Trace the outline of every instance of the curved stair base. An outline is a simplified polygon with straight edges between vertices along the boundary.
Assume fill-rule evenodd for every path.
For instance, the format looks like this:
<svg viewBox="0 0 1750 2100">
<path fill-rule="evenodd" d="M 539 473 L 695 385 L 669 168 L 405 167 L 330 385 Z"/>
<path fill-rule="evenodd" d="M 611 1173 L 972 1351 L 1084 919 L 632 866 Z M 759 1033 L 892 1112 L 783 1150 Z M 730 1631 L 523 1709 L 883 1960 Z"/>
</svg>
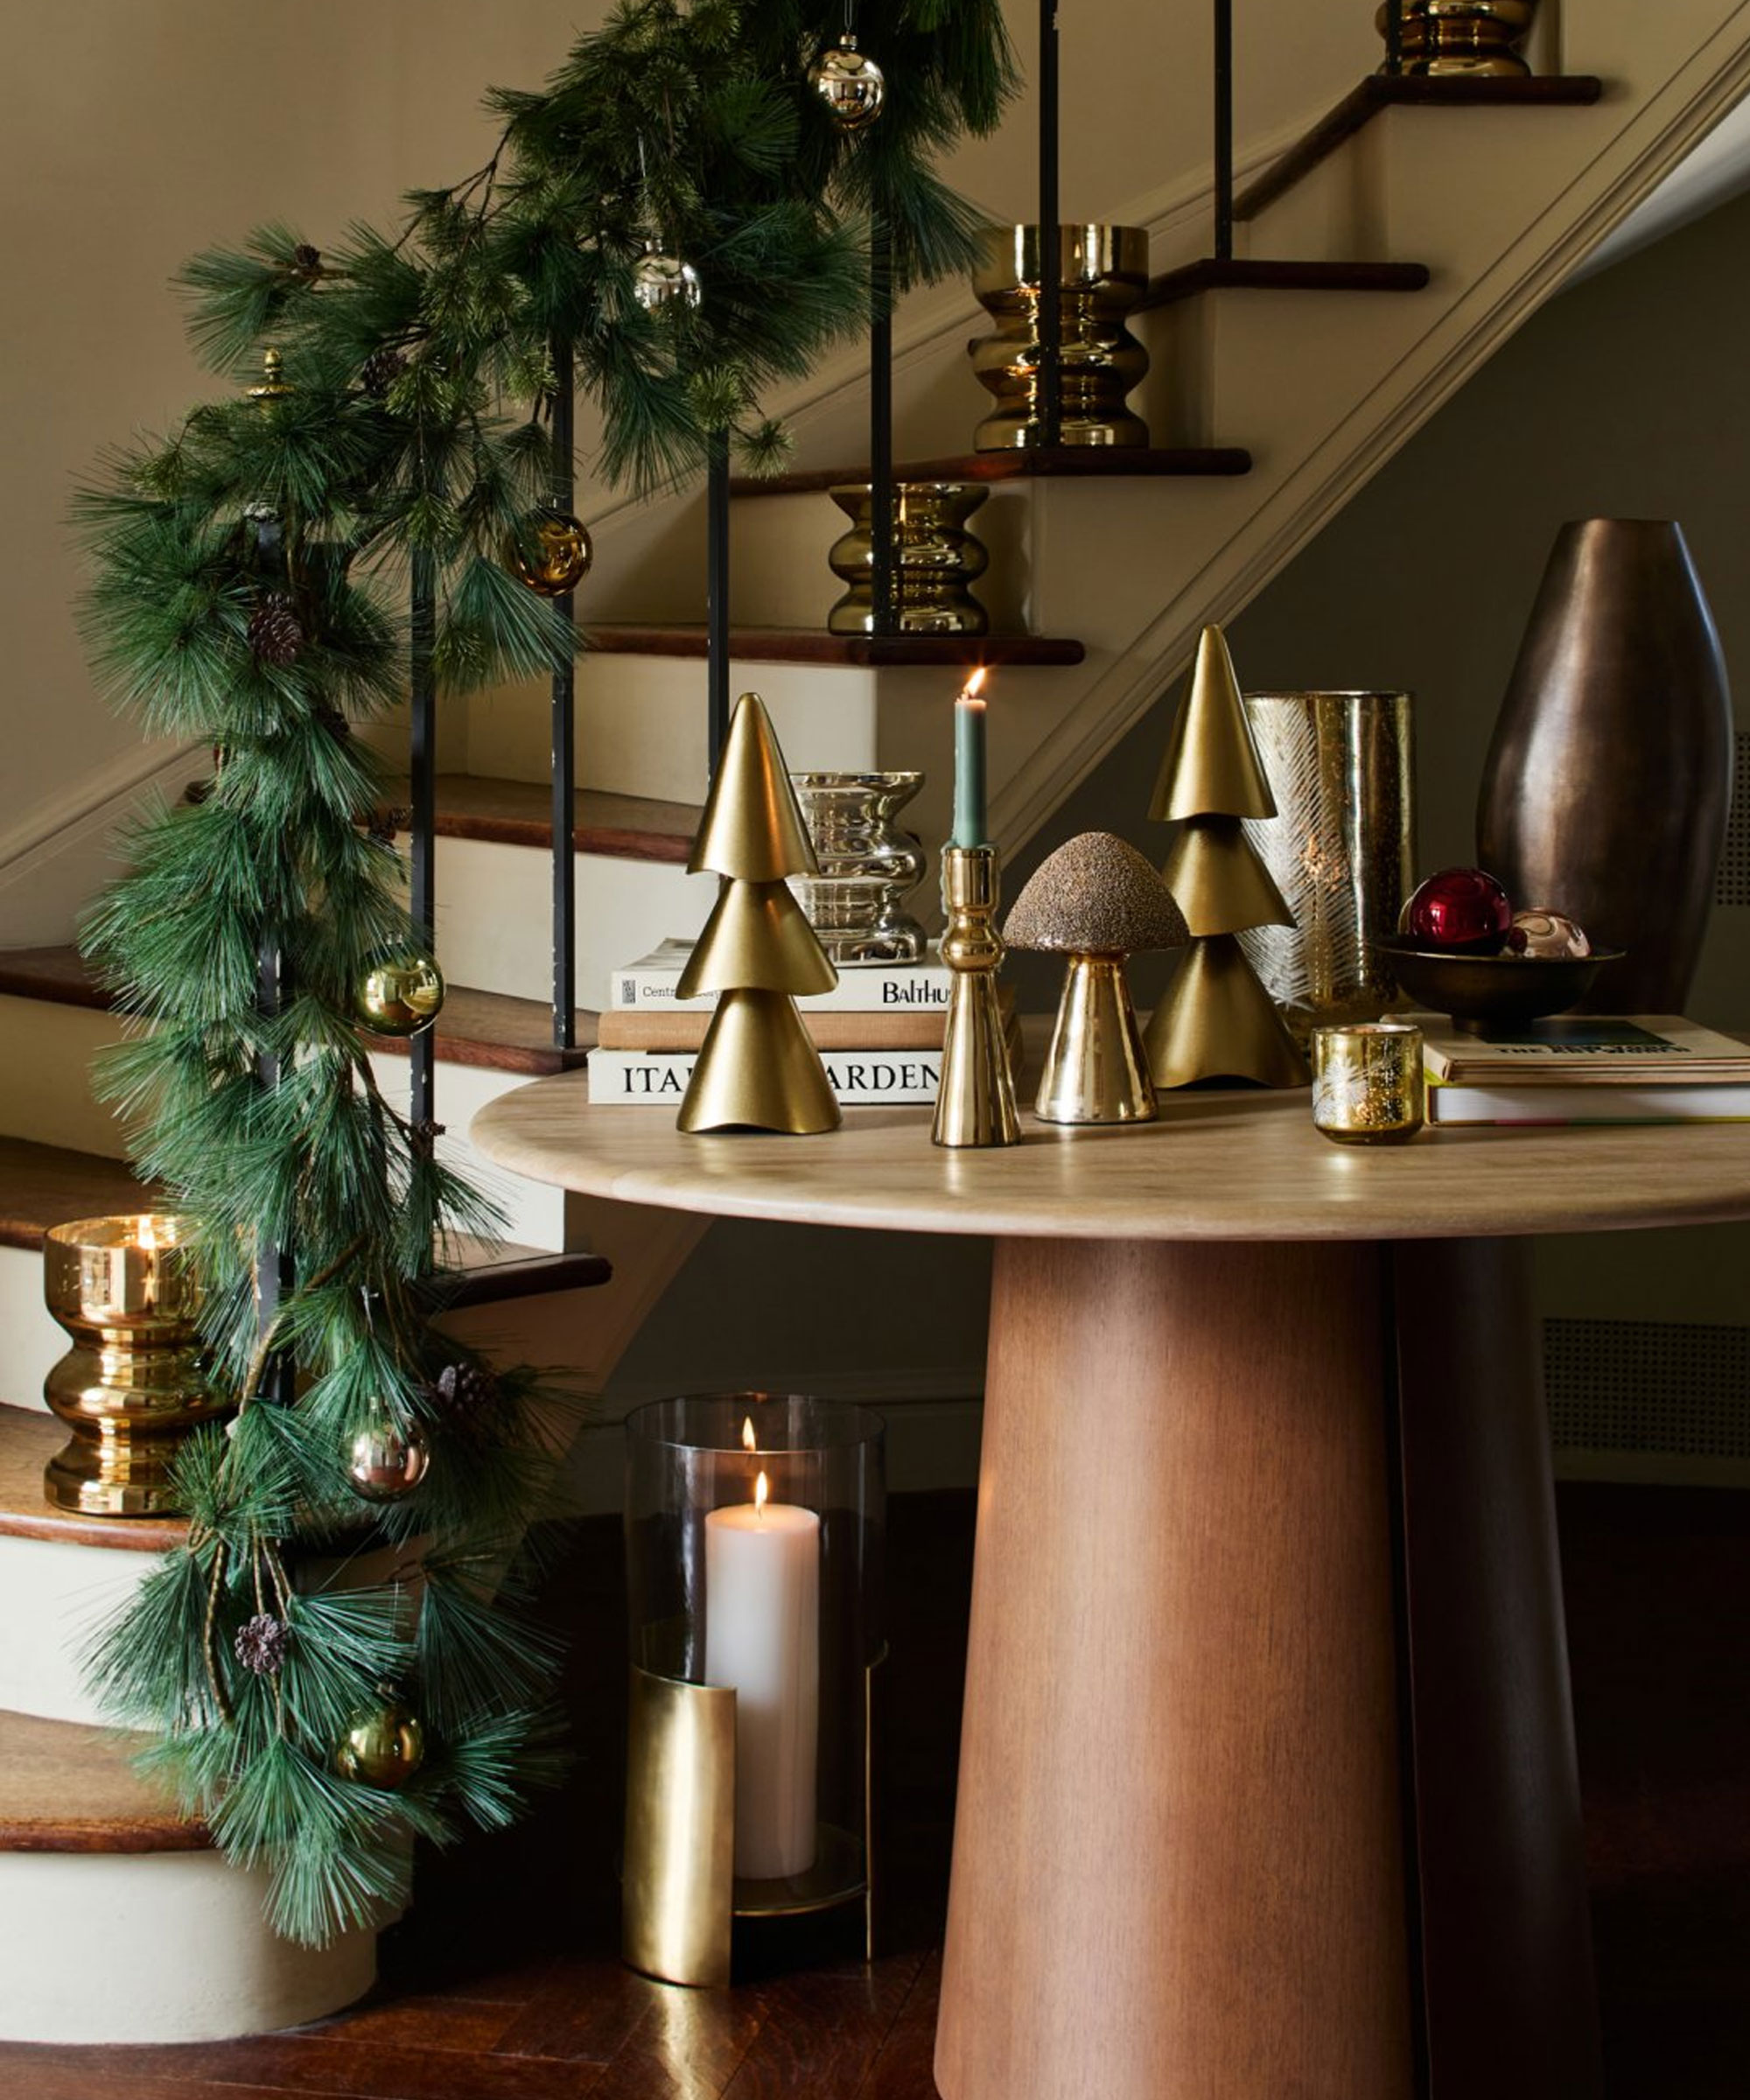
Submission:
<svg viewBox="0 0 1750 2100">
<path fill-rule="evenodd" d="M 375 1977 L 375 1933 L 354 1930 L 318 1952 L 277 1939 L 263 1922 L 264 1876 L 228 1867 L 217 1852 L 94 1853 L 16 1852 L 0 1854 L 0 2040 L 63 2043 L 156 2043 L 221 2040 L 301 2024 L 340 2010 L 368 1990 Z"/>
</svg>

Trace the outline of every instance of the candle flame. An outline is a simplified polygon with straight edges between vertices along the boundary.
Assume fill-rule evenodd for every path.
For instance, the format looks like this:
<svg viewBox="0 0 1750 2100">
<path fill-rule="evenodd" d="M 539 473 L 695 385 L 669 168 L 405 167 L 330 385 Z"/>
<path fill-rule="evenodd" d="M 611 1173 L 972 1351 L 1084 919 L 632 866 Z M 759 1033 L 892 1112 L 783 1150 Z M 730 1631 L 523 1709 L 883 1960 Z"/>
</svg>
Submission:
<svg viewBox="0 0 1750 2100">
<path fill-rule="evenodd" d="M 743 1448 L 750 1453 L 757 1450 L 757 1441 L 751 1417 L 745 1418 L 741 1438 Z"/>
<path fill-rule="evenodd" d="M 986 675 L 986 668 L 980 664 L 967 681 L 958 697 L 961 703 L 983 706 L 984 702 L 982 696 L 982 690 Z"/>
<path fill-rule="evenodd" d="M 763 1521 L 763 1512 L 769 1495 L 769 1487 L 766 1472 L 762 1469 L 760 1473 L 755 1484 L 754 1499 L 757 1516 Z"/>
<path fill-rule="evenodd" d="M 150 1216 L 140 1219 L 136 1237 L 136 1244 L 143 1252 L 152 1253 L 158 1250 L 159 1244 L 157 1228 L 157 1221 Z"/>
</svg>

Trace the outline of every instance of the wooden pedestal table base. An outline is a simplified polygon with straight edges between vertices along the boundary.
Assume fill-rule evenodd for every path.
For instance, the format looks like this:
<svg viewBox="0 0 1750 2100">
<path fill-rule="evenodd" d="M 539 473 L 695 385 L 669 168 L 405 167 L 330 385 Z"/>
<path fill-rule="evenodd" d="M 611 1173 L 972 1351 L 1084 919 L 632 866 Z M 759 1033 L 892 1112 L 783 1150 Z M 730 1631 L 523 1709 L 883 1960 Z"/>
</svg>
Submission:
<svg viewBox="0 0 1750 2100">
<path fill-rule="evenodd" d="M 660 1113 L 587 1107 L 580 1075 L 562 1075 L 500 1099 L 474 1120 L 474 1142 L 507 1168 L 619 1202 L 841 1227 L 992 1236 L 997 1245 L 967 1703 L 937 2063 L 946 2100 L 1600 2100 L 1600 2081 L 1547 1443 L 1517 1235 L 1726 1221 L 1750 1215 L 1750 1126 L 1456 1132 L 1369 1155 L 1328 1145 L 1312 1130 L 1304 1096 L 1174 1098 L 1158 1124 L 1120 1132 L 1025 1130 L 1019 1149 L 946 1153 L 929 1145 L 928 1112 L 857 1110 L 828 1138 L 682 1138 Z"/>
<path fill-rule="evenodd" d="M 1377 1264 L 1371 1248 L 1004 1241 L 996 1256 L 965 1725 L 936 2076 L 947 2100 L 1262 2100 L 1274 2095 L 1410 2100 L 1412 2070 Z"/>
</svg>

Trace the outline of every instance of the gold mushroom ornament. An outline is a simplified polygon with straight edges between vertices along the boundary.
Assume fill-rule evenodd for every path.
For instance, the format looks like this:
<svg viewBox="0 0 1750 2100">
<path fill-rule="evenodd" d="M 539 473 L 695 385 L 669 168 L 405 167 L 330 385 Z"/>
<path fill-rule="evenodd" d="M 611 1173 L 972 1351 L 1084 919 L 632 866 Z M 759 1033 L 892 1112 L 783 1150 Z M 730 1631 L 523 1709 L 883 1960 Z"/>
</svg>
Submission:
<svg viewBox="0 0 1750 2100">
<path fill-rule="evenodd" d="M 1189 937 L 1185 919 L 1159 877 L 1141 853 L 1112 834 L 1096 831 L 1074 836 L 1046 858 L 1024 887 L 1008 916 L 1004 938 L 1012 947 L 1066 955 L 1065 982 L 1034 1109 L 1040 1120 L 1066 1124 L 1124 1124 L 1153 1120 L 1158 1108 L 1124 968 L 1130 953 L 1181 946 Z"/>
</svg>

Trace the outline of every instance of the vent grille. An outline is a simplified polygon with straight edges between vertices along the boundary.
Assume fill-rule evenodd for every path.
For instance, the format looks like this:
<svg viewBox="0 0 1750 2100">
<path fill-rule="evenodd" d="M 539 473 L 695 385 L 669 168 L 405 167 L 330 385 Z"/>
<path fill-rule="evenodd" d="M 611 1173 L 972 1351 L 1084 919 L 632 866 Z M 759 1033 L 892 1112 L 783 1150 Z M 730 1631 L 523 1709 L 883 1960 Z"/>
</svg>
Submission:
<svg viewBox="0 0 1750 2100">
<path fill-rule="evenodd" d="M 1750 1328 L 1734 1326 L 1550 1318 L 1544 1321 L 1544 1383 L 1553 1443 L 1557 1450 L 1653 1453 L 1750 1461 Z"/>
<path fill-rule="evenodd" d="M 1750 732 L 1740 731 L 1734 738 L 1734 772 L 1731 810 L 1717 878 L 1715 901 L 1721 906 L 1750 906 Z"/>
</svg>

